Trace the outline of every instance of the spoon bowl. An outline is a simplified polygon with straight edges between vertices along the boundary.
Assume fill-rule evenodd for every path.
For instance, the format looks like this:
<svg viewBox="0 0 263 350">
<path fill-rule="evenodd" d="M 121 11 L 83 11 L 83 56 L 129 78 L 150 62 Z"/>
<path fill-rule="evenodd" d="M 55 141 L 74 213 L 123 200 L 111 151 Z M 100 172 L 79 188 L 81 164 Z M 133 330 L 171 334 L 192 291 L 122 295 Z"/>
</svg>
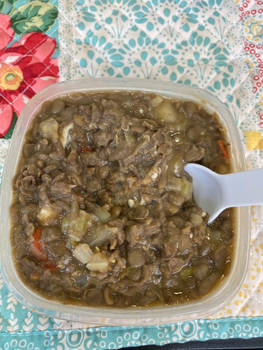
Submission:
<svg viewBox="0 0 263 350">
<path fill-rule="evenodd" d="M 263 205 L 263 188 L 262 184 L 263 176 L 263 169 L 258 169 L 223 175 L 218 174 L 207 168 L 198 164 L 190 163 L 183 169 L 192 177 L 193 183 L 193 196 L 198 206 L 209 215 L 208 224 L 212 223 L 225 208 L 254 205 Z"/>
</svg>

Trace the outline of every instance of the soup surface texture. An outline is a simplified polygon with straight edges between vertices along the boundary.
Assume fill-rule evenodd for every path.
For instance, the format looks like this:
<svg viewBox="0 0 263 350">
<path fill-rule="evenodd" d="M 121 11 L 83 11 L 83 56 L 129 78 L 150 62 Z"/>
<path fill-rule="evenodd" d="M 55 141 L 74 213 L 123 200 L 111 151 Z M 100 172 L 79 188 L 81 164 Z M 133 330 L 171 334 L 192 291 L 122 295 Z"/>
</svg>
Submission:
<svg viewBox="0 0 263 350">
<path fill-rule="evenodd" d="M 93 306 L 107 305 L 112 307 L 147 306 L 184 303 L 201 297 L 209 292 L 226 274 L 231 263 L 233 244 L 233 229 L 232 210 L 227 210 L 211 225 L 207 226 L 207 216 L 193 201 L 191 179 L 184 171 L 184 166 L 189 162 L 196 162 L 206 166 L 219 173 L 228 173 L 231 169 L 227 141 L 222 127 L 215 116 L 210 114 L 195 103 L 167 98 L 151 93 L 116 91 L 110 92 L 76 93 L 44 103 L 32 122 L 25 139 L 20 160 L 13 183 L 13 203 L 11 209 L 11 242 L 15 264 L 20 276 L 25 284 L 42 295 L 62 302 Z"/>
</svg>

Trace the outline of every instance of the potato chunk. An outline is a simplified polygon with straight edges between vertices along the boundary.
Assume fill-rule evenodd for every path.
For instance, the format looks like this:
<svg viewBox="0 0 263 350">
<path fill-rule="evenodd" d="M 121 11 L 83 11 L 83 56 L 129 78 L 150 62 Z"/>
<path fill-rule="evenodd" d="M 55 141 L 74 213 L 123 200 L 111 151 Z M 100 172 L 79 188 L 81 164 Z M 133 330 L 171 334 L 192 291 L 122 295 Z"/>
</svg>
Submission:
<svg viewBox="0 0 263 350">
<path fill-rule="evenodd" d="M 92 257 L 93 253 L 88 244 L 82 243 L 84 244 L 78 244 L 74 250 L 73 252 L 73 256 L 83 264 L 87 264 L 90 260 Z"/>
<path fill-rule="evenodd" d="M 39 128 L 40 133 L 42 136 L 55 142 L 58 140 L 58 123 L 54 118 L 50 118 L 45 120 L 40 123 Z"/>
<path fill-rule="evenodd" d="M 93 255 L 90 260 L 86 266 L 90 271 L 105 273 L 109 270 L 109 262 L 106 256 L 102 253 L 97 253 Z"/>
<path fill-rule="evenodd" d="M 82 210 L 80 210 L 77 216 L 74 217 L 70 214 L 69 214 L 63 218 L 62 223 L 62 231 L 66 234 L 68 234 L 70 238 L 74 241 L 80 241 L 87 231 L 89 227 L 91 227 L 96 220 L 97 222 L 97 219 L 95 215 L 86 212 Z"/>
</svg>

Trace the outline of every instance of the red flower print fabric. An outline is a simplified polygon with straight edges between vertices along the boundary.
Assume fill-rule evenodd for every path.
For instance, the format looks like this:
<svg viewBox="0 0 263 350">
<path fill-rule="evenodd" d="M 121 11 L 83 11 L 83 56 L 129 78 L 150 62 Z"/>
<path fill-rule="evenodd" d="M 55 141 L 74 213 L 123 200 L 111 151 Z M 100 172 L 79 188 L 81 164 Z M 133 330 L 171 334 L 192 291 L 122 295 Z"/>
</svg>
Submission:
<svg viewBox="0 0 263 350">
<path fill-rule="evenodd" d="M 45 87 L 56 82 L 59 77 L 59 72 L 57 59 L 51 58 L 56 48 L 56 40 L 41 32 L 34 32 L 23 35 L 20 40 L 9 45 L 13 39 L 14 35 L 14 31 L 11 27 L 11 20 L 8 15 L 0 14 L 0 137 L 3 137 L 8 131 L 12 122 L 14 112 L 19 116 L 26 103 L 39 91 Z"/>
</svg>

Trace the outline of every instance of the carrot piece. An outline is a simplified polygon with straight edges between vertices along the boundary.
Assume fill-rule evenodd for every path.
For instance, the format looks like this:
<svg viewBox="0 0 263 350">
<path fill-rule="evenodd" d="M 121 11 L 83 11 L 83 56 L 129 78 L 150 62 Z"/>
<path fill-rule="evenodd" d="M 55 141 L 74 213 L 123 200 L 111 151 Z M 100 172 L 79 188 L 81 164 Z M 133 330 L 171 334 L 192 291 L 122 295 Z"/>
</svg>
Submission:
<svg viewBox="0 0 263 350">
<path fill-rule="evenodd" d="M 82 146 L 81 151 L 81 153 L 92 152 L 94 151 L 91 147 L 87 146 Z"/>
<path fill-rule="evenodd" d="M 53 263 L 48 260 L 48 255 L 46 251 L 42 249 L 44 248 L 43 247 L 41 243 L 42 228 L 41 227 L 37 227 L 34 232 L 33 235 L 34 241 L 32 244 L 31 249 L 31 253 L 37 258 L 41 261 L 45 261 L 44 267 L 49 269 L 53 271 L 56 270 L 57 270 L 57 265 Z"/>
<path fill-rule="evenodd" d="M 43 250 L 39 241 L 35 241 L 31 243 L 30 247 L 30 251 L 31 253 L 37 260 L 42 261 L 46 261 L 48 260 L 48 256 L 47 252 Z"/>
<path fill-rule="evenodd" d="M 74 193 L 75 196 L 81 197 L 83 196 L 79 193 Z"/>
<path fill-rule="evenodd" d="M 223 140 L 217 140 L 218 145 L 220 149 L 220 150 L 225 158 L 228 159 L 230 158 L 230 156 L 226 149 L 225 145 L 224 144 Z"/>
<path fill-rule="evenodd" d="M 58 270 L 57 269 L 57 265 L 53 263 L 49 262 L 48 262 L 43 266 L 46 268 L 51 270 L 52 271 Z"/>
<path fill-rule="evenodd" d="M 41 251 L 41 246 L 39 241 L 37 240 L 35 240 L 34 243 L 35 247 L 40 251 Z"/>
<path fill-rule="evenodd" d="M 34 232 L 33 235 L 34 240 L 31 245 L 31 252 L 36 258 L 40 260 L 45 261 L 48 259 L 48 255 L 47 252 L 44 251 L 42 246 L 41 244 L 41 240 L 42 228 L 38 227 L 37 227 Z"/>
<path fill-rule="evenodd" d="M 39 241 L 41 239 L 42 229 L 43 228 L 37 227 L 34 231 L 33 236 L 36 241 Z"/>
<path fill-rule="evenodd" d="M 42 228 L 38 227 L 37 227 L 34 232 L 33 234 L 34 242 L 35 247 L 40 251 L 41 251 L 41 246 L 40 242 L 42 230 Z"/>
</svg>

